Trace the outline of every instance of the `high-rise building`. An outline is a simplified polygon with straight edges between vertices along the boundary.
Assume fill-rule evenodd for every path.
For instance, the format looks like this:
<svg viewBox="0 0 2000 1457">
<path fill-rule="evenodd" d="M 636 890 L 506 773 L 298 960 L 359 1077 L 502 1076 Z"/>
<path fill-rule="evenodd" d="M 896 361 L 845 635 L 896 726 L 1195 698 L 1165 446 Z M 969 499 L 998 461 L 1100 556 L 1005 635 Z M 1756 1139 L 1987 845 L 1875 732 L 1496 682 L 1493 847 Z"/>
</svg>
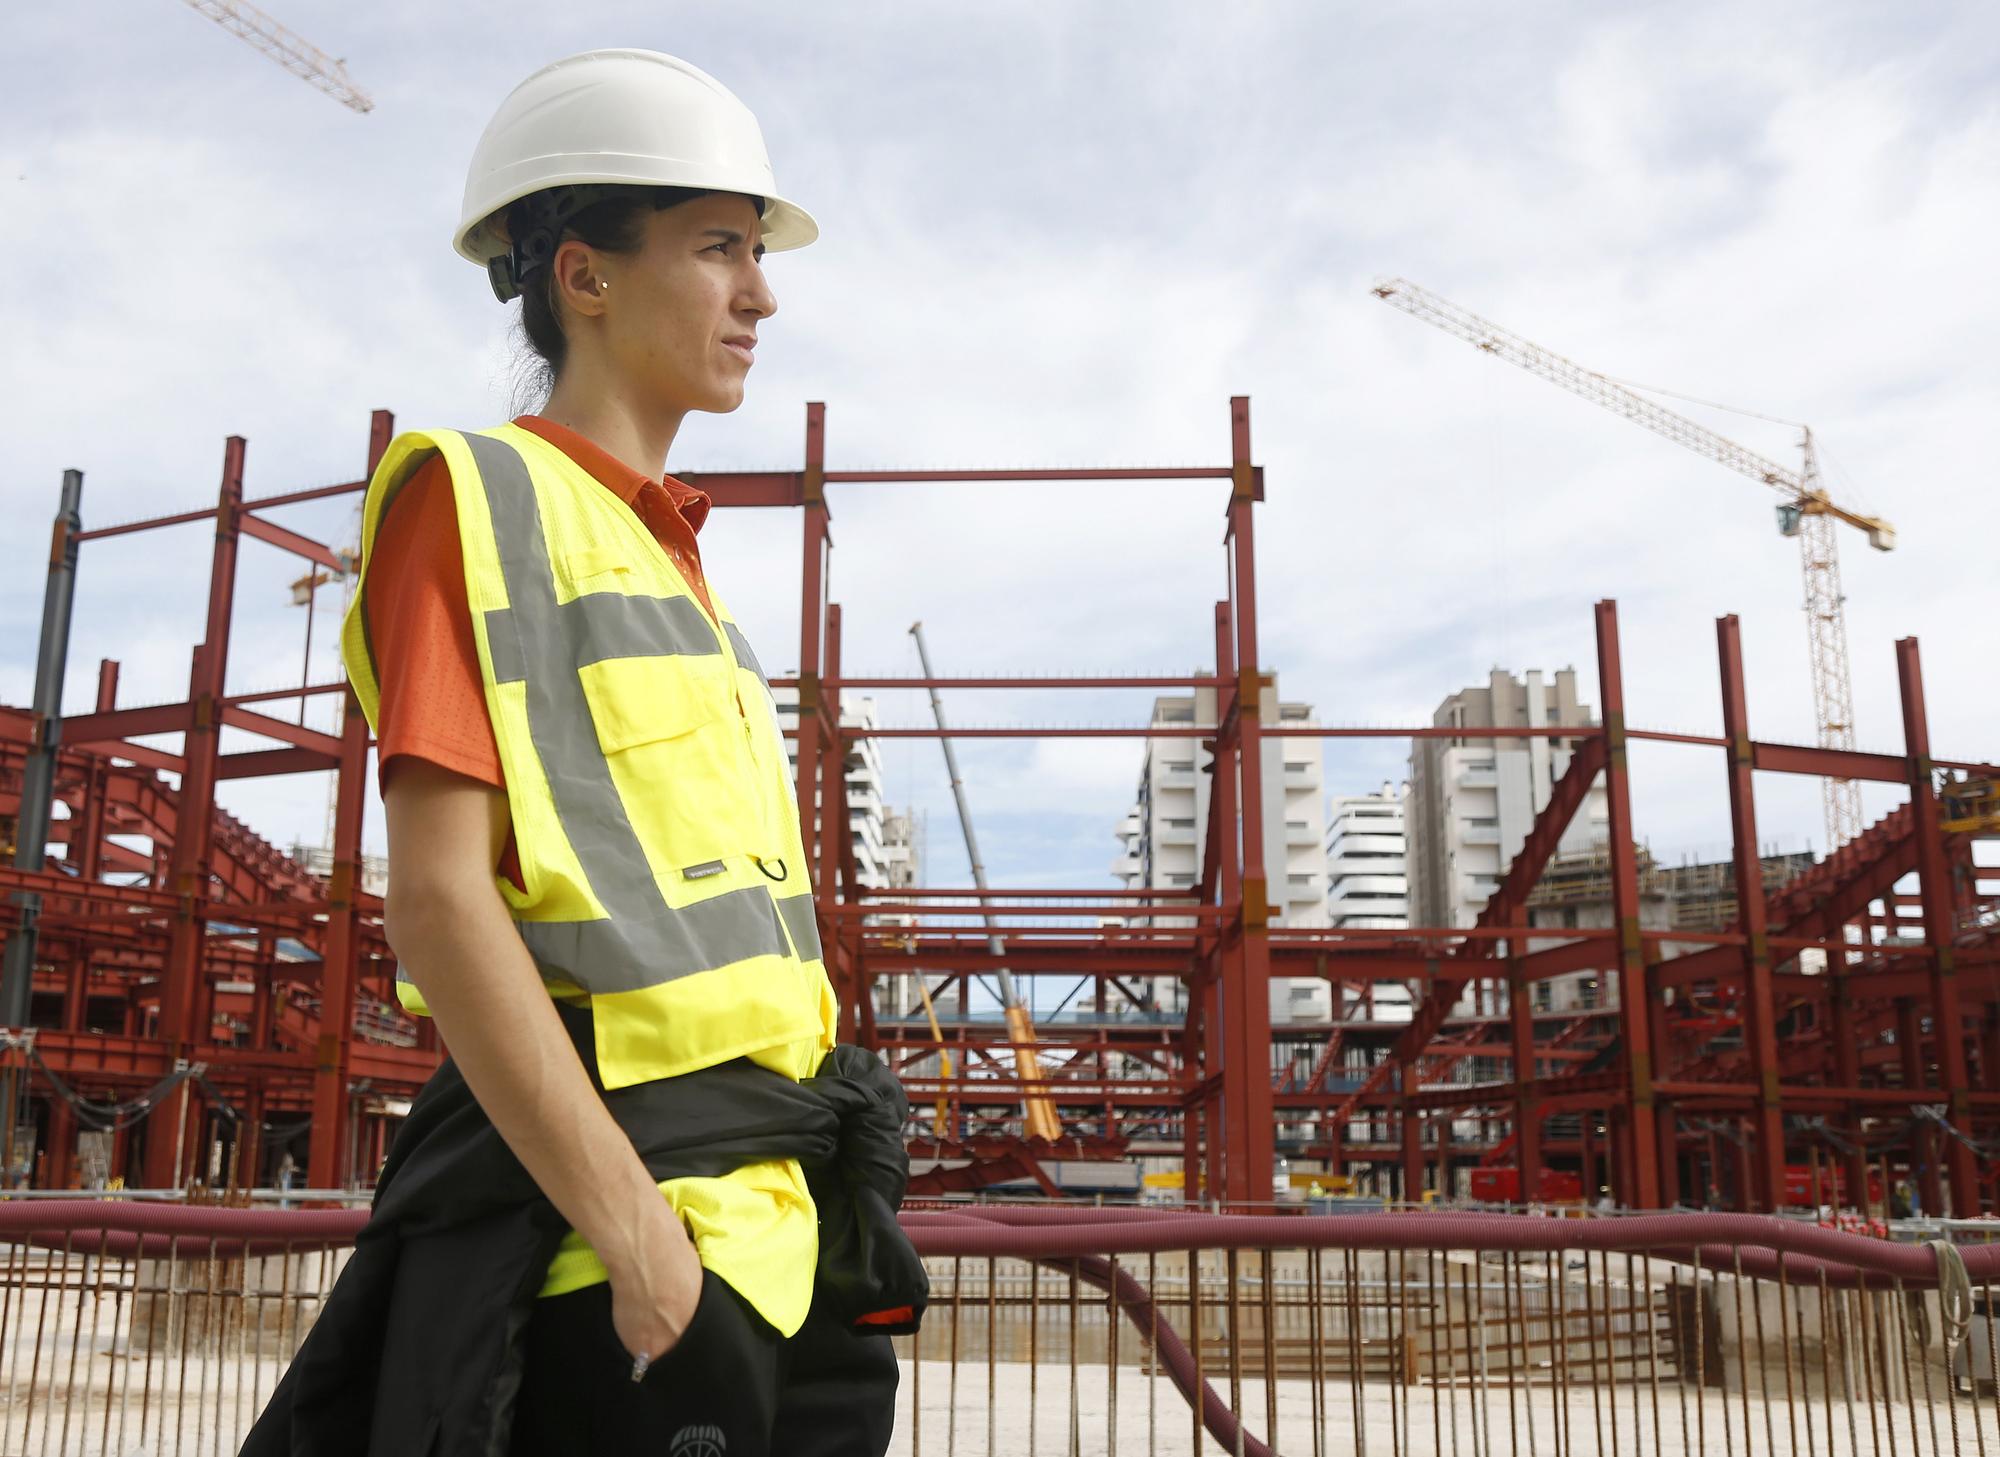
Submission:
<svg viewBox="0 0 2000 1457">
<path fill-rule="evenodd" d="M 921 866 L 921 823 L 908 811 L 889 807 L 884 800 L 884 774 L 879 742 L 870 736 L 847 740 L 844 773 L 849 836 L 857 883 L 874 890 L 893 889 L 915 885 Z M 874 983 L 878 1017 L 898 1018 L 920 1003 L 913 975 L 879 976 Z M 797 741 L 789 732 L 796 729 L 798 713 L 796 689 L 780 685 L 773 690 L 790 768 L 796 779 Z M 879 726 L 875 701 L 870 697 L 843 695 L 840 721 L 843 728 L 865 730 Z M 912 917 L 886 914 L 870 923 L 908 924 Z"/>
<path fill-rule="evenodd" d="M 1326 849 L 1328 887 L 1327 924 L 1336 928 L 1369 929 L 1400 929 L 1409 927 L 1408 845 L 1406 819 L 1409 788 L 1407 781 L 1401 787 L 1385 783 L 1379 793 L 1357 796 L 1336 796 L 1329 803 Z"/>
<path fill-rule="evenodd" d="M 917 886 L 923 878 L 924 820 L 908 809 L 884 808 L 881 825 L 883 881 L 881 888 L 893 890 Z M 922 1000 L 912 972 L 876 977 L 873 983 L 877 1014 L 880 1019 L 891 1020 L 915 1014 Z M 892 913 L 873 919 L 877 923 L 908 926 L 916 919 L 908 914 Z"/>
<path fill-rule="evenodd" d="M 1497 738 L 1420 738 L 1413 745 L 1408 806 L 1410 913 L 1417 926 L 1471 927 L 1499 884 L 1572 758 L 1572 742 L 1555 735 Z M 1574 669 L 1560 670 L 1547 680 L 1539 670 L 1526 673 L 1524 681 L 1495 668 L 1486 686 L 1466 689 L 1445 699 L 1433 716 L 1436 727 L 1587 727 L 1596 723 L 1589 707 L 1577 701 Z M 1593 785 L 1560 839 L 1557 854 L 1581 853 L 1608 839 L 1608 804 L 1601 784 Z"/>
<path fill-rule="evenodd" d="M 849 833 L 858 884 L 881 889 L 899 883 L 891 879 L 889 847 L 885 840 L 885 818 L 890 812 L 883 803 L 883 767 L 878 741 L 870 736 L 848 739 L 844 769 Z M 773 689 L 790 768 L 796 780 L 797 742 L 790 732 L 797 728 L 797 697 L 795 688 L 780 686 Z M 870 729 L 879 726 L 875 702 L 871 697 L 843 696 L 840 721 L 843 728 Z"/>
<path fill-rule="evenodd" d="M 1211 779 L 1209 757 L 1192 731 L 1187 737 L 1156 737 L 1147 739 L 1135 802 L 1115 831 L 1122 849 L 1110 871 L 1126 888 L 1185 889 L 1199 885 Z M 1320 744 L 1312 738 L 1268 738 L 1261 745 L 1263 828 L 1267 891 L 1273 925 L 1313 927 L 1326 925 L 1326 864 Z M 1332 1015 L 1327 984 L 1314 979 L 1273 979 L 1271 993 L 1273 1021 L 1325 1021 Z M 1157 697 L 1150 720 L 1154 727 L 1214 725 L 1216 710 L 1215 690 L 1203 688 L 1190 694 Z M 1265 687 L 1259 704 L 1263 723 L 1304 727 L 1317 724 L 1310 704 L 1280 702 L 1275 686 Z M 1175 1012 L 1185 1011 L 1185 987 L 1175 979 L 1161 978 L 1153 986 L 1158 1008 Z"/>
<path fill-rule="evenodd" d="M 1421 927 L 1472 927 L 1500 883 L 1573 757 L 1573 743 L 1556 735 L 1490 738 L 1420 738 L 1413 743 L 1408 812 L 1411 917 Z M 1433 725 L 1443 728 L 1512 727 L 1546 728 L 1587 727 L 1596 723 L 1590 708 L 1577 699 L 1575 669 L 1565 668 L 1548 677 L 1534 669 L 1519 679 L 1496 667 L 1485 686 L 1465 689 L 1445 699 L 1434 714 Z M 1608 842 L 1608 803 L 1601 783 L 1592 784 L 1559 840 L 1557 856 L 1588 854 Z M 1599 994 L 1585 973 L 1538 985 L 1537 998 L 1580 1004 Z M 1491 986 L 1468 989 L 1457 1010 L 1497 1013 L 1504 1009 L 1504 993 Z M 1459 1076 L 1481 1075 L 1476 1059 L 1460 1064 Z"/>
</svg>

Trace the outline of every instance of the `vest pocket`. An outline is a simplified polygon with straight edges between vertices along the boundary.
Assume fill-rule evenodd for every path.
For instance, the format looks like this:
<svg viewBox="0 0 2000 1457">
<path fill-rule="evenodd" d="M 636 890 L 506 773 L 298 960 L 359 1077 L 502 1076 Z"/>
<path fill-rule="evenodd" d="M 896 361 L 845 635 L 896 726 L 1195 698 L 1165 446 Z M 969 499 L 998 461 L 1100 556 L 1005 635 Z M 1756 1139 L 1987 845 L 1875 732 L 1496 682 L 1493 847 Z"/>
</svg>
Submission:
<svg viewBox="0 0 2000 1457">
<path fill-rule="evenodd" d="M 601 660 L 577 669 L 601 750 L 626 813 L 657 874 L 678 876 L 681 869 L 734 855 L 763 838 L 729 668 L 719 655 L 669 655 Z"/>
</svg>

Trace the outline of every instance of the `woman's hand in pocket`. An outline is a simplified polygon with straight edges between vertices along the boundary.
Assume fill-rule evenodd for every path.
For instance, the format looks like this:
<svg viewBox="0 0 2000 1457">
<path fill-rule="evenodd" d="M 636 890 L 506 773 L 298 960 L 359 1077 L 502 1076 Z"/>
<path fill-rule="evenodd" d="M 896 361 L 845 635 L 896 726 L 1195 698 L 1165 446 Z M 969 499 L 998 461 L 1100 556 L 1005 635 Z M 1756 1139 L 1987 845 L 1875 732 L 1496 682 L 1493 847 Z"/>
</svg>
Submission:
<svg viewBox="0 0 2000 1457">
<path fill-rule="evenodd" d="M 657 1206 L 657 1223 L 651 1220 L 636 1243 L 637 1256 L 622 1266 L 607 1265 L 610 1275 L 613 1326 L 620 1341 L 636 1360 L 641 1357 L 654 1364 L 674 1349 L 692 1322 L 702 1294 L 703 1270 L 691 1238 L 662 1197 Z"/>
</svg>

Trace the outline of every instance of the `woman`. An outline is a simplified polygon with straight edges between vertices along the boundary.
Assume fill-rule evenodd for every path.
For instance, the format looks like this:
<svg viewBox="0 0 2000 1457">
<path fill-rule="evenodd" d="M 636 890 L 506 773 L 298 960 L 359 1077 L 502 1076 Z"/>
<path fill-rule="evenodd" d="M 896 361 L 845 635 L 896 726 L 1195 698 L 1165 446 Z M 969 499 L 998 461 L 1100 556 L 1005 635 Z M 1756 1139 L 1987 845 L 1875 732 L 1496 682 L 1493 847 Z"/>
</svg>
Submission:
<svg viewBox="0 0 2000 1457">
<path fill-rule="evenodd" d="M 408 1008 L 434 1018 L 452 1057 L 412 1107 L 354 1259 L 246 1451 L 879 1454 L 887 1445 L 897 1372 L 885 1332 L 912 1329 L 924 1303 L 921 1269 L 893 1222 L 904 1179 L 900 1091 L 867 1053 L 833 1048 L 834 998 L 825 975 L 783 745 L 757 659 L 703 574 L 697 541 L 709 498 L 662 472 L 686 414 L 737 408 L 773 300 L 761 258 L 814 240 L 813 219 L 777 195 L 755 118 L 718 82 L 671 56 L 630 50 L 586 52 L 537 72 L 505 101 L 475 151 L 456 248 L 511 300 L 549 387 L 543 408 L 492 431 L 405 434 L 385 454 L 364 507 L 363 575 L 343 644 L 355 690 L 377 733 L 392 868 L 384 916 Z"/>
</svg>

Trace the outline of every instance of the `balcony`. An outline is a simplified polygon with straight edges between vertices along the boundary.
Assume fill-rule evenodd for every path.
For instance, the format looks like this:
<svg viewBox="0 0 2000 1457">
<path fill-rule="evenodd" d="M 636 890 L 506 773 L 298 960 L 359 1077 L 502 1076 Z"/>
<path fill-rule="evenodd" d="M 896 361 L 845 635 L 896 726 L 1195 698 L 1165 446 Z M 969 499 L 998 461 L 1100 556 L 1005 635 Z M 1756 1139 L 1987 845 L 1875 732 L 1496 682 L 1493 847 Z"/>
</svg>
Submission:
<svg viewBox="0 0 2000 1457">
<path fill-rule="evenodd" d="M 1402 833 L 1390 834 L 1347 831 L 1336 832 L 1330 841 L 1328 851 L 1330 857 L 1338 858 L 1350 854 L 1358 856 L 1379 855 L 1402 859 L 1407 853 L 1407 839 Z"/>
<path fill-rule="evenodd" d="M 1500 843 L 1500 832 L 1497 824 L 1488 825 L 1475 822 L 1466 822 L 1461 828 L 1461 840 L 1465 845 L 1496 846 Z"/>
<path fill-rule="evenodd" d="M 1169 846 L 1193 846 L 1196 842 L 1196 831 L 1192 826 L 1180 827 L 1163 827 L 1156 836 L 1158 844 Z"/>
<path fill-rule="evenodd" d="M 1488 789 L 1497 788 L 1497 771 L 1491 766 L 1470 766 L 1461 768 L 1453 779 L 1457 787 L 1468 789 Z"/>
</svg>

